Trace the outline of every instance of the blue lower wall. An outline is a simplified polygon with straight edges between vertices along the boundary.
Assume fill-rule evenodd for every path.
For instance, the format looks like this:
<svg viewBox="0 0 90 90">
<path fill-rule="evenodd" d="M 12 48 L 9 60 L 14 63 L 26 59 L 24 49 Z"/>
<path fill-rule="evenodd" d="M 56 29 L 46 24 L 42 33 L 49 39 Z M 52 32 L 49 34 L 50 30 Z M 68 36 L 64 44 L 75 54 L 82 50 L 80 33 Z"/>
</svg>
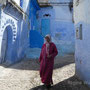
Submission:
<svg viewBox="0 0 90 90">
<path fill-rule="evenodd" d="M 30 33 L 30 48 L 41 48 L 44 42 L 44 40 L 40 33 L 39 32 L 35 30 L 31 30 Z"/>
</svg>

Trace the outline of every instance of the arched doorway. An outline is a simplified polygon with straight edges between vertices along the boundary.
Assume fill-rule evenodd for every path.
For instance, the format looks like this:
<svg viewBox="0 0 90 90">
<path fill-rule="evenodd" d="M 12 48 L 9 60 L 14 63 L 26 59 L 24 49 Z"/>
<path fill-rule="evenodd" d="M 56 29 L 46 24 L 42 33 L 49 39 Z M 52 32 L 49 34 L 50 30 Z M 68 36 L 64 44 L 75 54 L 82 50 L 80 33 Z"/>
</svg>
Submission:
<svg viewBox="0 0 90 90">
<path fill-rule="evenodd" d="M 10 25 L 6 27 L 3 34 L 2 41 L 1 55 L 2 60 L 1 63 L 3 63 L 7 61 L 8 63 L 8 59 L 9 61 L 12 53 L 12 41 L 13 37 L 11 36 L 13 36 L 12 27 Z"/>
</svg>

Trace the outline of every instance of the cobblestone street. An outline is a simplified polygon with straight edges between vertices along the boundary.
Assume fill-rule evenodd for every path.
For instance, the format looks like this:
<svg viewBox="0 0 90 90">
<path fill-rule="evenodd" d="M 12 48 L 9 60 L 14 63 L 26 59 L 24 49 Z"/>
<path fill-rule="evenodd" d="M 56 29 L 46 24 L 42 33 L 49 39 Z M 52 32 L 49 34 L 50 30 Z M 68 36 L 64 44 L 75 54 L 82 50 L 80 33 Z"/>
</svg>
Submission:
<svg viewBox="0 0 90 90">
<path fill-rule="evenodd" d="M 46 89 L 42 86 L 41 80 L 40 82 L 39 71 L 39 64 L 37 60 L 26 60 L 25 62 L 25 60 L 17 64 L 11 66 L 7 68 L 5 68 L 2 66 L 0 66 L 0 72 L 1 70 L 0 77 L 0 90 L 42 90 Z M 82 82 L 75 77 L 75 70 L 74 57 L 71 55 L 68 56 L 55 58 L 57 59 L 55 59 L 55 64 L 53 76 L 54 84 L 52 88 L 50 89 L 53 90 L 89 90 L 86 86 L 82 84 Z"/>
</svg>

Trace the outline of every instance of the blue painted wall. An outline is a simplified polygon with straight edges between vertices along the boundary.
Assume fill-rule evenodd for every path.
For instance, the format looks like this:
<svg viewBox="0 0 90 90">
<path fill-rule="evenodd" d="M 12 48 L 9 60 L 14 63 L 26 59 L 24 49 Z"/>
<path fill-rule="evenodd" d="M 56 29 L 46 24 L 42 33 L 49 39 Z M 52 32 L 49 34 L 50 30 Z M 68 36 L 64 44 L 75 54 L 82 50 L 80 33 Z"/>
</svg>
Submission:
<svg viewBox="0 0 90 90">
<path fill-rule="evenodd" d="M 75 29 L 75 34 L 76 32 L 75 39 L 75 57 L 76 69 L 76 73 L 79 78 L 85 82 L 83 83 L 85 83 L 90 86 L 90 9 L 86 9 L 90 6 L 90 1 L 86 0 L 82 2 L 79 3 L 78 6 L 76 6 L 75 1 L 75 0 L 74 1 L 74 13 Z"/>
<path fill-rule="evenodd" d="M 41 9 L 40 8 L 37 2 L 37 0 L 31 0 L 30 3 L 30 9 L 29 14 L 29 18 L 31 21 L 31 30 L 36 30 L 37 22 L 37 11 Z"/>
<path fill-rule="evenodd" d="M 43 36 L 43 33 L 42 33 L 44 29 L 45 34 L 44 32 L 44 37 L 45 35 L 50 33 L 50 34 L 52 38 L 52 40 L 57 46 L 59 53 L 59 55 L 64 56 L 62 55 L 69 54 L 74 54 L 75 48 L 75 32 L 74 25 L 72 21 L 72 16 L 73 12 L 70 12 L 69 6 L 65 5 L 67 6 L 60 5 L 62 6 L 56 6 L 44 8 L 40 8 L 42 9 L 38 11 L 38 15 L 39 17 L 38 19 L 39 25 L 38 29 L 42 36 Z M 42 20 L 46 19 L 44 20 L 47 20 L 47 18 L 50 22 L 50 24 L 46 25 L 45 23 L 43 24 Z M 48 31 L 47 33 L 47 30 L 49 30 L 48 27 L 50 28 L 50 32 Z M 44 25 L 43 27 L 41 26 Z"/>
<path fill-rule="evenodd" d="M 40 10 L 40 8 L 37 2 L 37 0 L 31 0 L 30 3 L 30 9 L 29 13 L 30 25 L 31 26 L 30 29 L 31 30 L 29 36 L 30 48 L 41 48 L 44 41 L 42 37 L 38 31 L 39 31 L 37 28 L 38 23 L 38 19 L 36 18 L 38 18 L 37 13 L 38 10 Z M 34 31 L 33 32 L 33 30 L 34 30 Z M 41 42 L 40 43 L 40 41 L 41 41 Z"/>
<path fill-rule="evenodd" d="M 20 6 L 23 7 L 23 0 L 20 0 Z"/>
<path fill-rule="evenodd" d="M 1 9 L 1 14 L 0 14 L 2 18 L 1 17 L 0 30 L 0 63 L 1 63 L 5 62 L 10 64 L 13 63 L 14 63 L 22 59 L 23 57 L 24 59 L 25 53 L 25 49 L 29 47 L 29 45 L 28 32 L 30 28 L 29 27 L 27 15 L 25 19 L 23 19 L 23 14 L 22 14 L 17 10 L 14 8 L 13 7 L 10 3 L 7 3 L 6 7 L 2 10 Z M 7 37 L 7 42 L 5 42 L 6 40 L 2 38 L 5 37 L 6 37 L 5 35 L 4 37 L 4 33 L 7 32 Z M 6 45 L 6 51 L 4 48 Z M 5 54 L 4 52 L 5 50 Z"/>
<path fill-rule="evenodd" d="M 62 56 L 66 54 L 74 54 L 75 48 L 75 38 L 74 25 L 72 21 L 72 12 L 70 12 L 69 6 L 65 5 L 67 6 L 55 6 L 51 7 L 43 8 L 40 9 L 36 0 L 30 0 L 30 3 L 29 0 L 26 3 L 26 0 L 24 0 L 23 3 L 24 3 L 23 8 L 23 9 L 27 14 L 28 16 L 29 14 L 30 26 L 30 30 L 37 30 L 35 31 L 30 31 L 29 38 L 29 43 L 30 48 L 41 48 L 42 44 L 43 43 L 38 43 L 38 39 L 41 39 L 43 41 L 44 38 L 41 37 L 44 36 L 43 37 L 47 34 L 50 34 L 52 36 L 52 40 L 57 46 L 59 53 L 59 55 L 63 55 Z M 45 16 L 45 14 L 49 14 L 49 16 Z M 34 42 L 34 40 L 36 37 L 37 39 Z M 40 35 L 41 33 L 41 36 Z"/>
<path fill-rule="evenodd" d="M 34 58 L 38 56 L 39 58 L 39 53 L 41 52 L 38 53 L 38 55 L 35 55 L 35 53 L 33 53 L 33 51 L 36 52 L 40 51 L 40 50 L 36 51 L 37 49 L 34 50 L 34 48 L 41 48 L 44 41 L 42 36 L 41 35 L 38 31 L 39 31 L 37 27 L 38 27 L 38 21 L 37 17 L 38 19 L 37 12 L 39 9 L 40 11 L 40 8 L 37 2 L 37 0 L 26 0 L 28 1 L 24 0 L 23 1 L 23 6 L 21 2 L 22 9 L 24 10 L 24 11 L 28 16 L 28 18 L 26 22 L 28 21 L 29 22 L 27 27 L 23 26 L 24 30 L 25 29 L 29 26 L 30 27 L 28 31 L 28 36 L 27 34 L 29 42 L 28 43 L 28 48 L 25 49 L 25 54 L 27 59 L 28 58 L 34 57 Z M 32 47 L 33 50 L 31 50 Z"/>
<path fill-rule="evenodd" d="M 30 33 L 30 47 L 33 48 L 41 48 L 44 42 L 44 40 L 40 33 L 36 30 L 31 30 Z"/>
<path fill-rule="evenodd" d="M 76 68 L 76 72 L 77 76 L 87 84 L 90 86 L 90 38 L 89 40 L 90 36 L 90 34 L 89 27 L 90 29 L 90 24 L 87 24 L 85 20 L 85 22 L 80 21 L 79 23 L 75 24 L 76 30 L 78 26 L 79 28 L 81 23 L 82 25 L 82 40 L 78 39 L 77 38 L 76 36 L 75 43 L 75 58 Z"/>
<path fill-rule="evenodd" d="M 42 19 L 41 22 L 41 29 L 42 27 L 41 33 L 44 38 L 47 34 L 50 34 L 50 19 Z"/>
</svg>

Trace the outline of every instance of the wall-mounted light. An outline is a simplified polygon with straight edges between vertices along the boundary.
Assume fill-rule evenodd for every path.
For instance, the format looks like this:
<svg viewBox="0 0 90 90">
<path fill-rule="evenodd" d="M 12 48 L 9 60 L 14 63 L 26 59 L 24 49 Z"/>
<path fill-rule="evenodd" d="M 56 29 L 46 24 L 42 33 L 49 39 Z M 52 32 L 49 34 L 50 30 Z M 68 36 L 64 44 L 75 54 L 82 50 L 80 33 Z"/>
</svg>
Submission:
<svg viewBox="0 0 90 90">
<path fill-rule="evenodd" d="M 51 17 L 51 15 L 49 14 L 44 14 L 43 17 Z"/>
</svg>

